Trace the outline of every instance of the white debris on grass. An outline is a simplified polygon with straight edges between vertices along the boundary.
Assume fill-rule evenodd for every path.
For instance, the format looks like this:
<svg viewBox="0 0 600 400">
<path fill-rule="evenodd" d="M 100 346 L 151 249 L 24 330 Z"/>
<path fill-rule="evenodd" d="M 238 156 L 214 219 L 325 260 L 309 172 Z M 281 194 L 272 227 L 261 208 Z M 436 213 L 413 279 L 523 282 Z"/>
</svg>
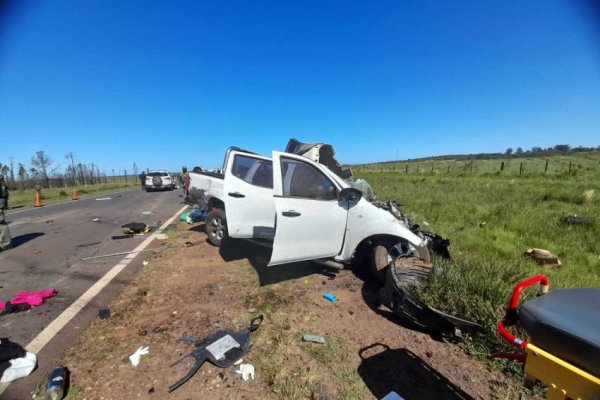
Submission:
<svg viewBox="0 0 600 400">
<path fill-rule="evenodd" d="M 242 378 L 245 382 L 251 378 L 253 381 L 255 377 L 255 369 L 253 365 L 249 364 L 242 364 L 234 371 L 237 373 L 242 375 Z"/>
</svg>

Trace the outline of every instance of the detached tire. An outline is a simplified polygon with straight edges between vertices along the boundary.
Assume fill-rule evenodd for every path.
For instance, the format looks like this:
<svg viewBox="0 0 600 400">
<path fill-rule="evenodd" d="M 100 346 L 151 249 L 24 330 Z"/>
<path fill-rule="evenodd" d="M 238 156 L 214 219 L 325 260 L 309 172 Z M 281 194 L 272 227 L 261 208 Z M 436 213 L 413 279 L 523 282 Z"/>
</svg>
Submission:
<svg viewBox="0 0 600 400">
<path fill-rule="evenodd" d="M 208 213 L 205 226 L 208 240 L 212 245 L 219 247 L 223 239 L 227 234 L 226 215 L 224 209 L 215 209 Z"/>
</svg>

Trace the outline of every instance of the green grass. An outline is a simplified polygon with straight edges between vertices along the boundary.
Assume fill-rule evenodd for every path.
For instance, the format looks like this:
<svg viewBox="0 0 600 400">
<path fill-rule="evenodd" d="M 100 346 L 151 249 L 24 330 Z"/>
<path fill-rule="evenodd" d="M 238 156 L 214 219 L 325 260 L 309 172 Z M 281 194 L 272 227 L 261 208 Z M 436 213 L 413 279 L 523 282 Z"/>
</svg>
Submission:
<svg viewBox="0 0 600 400">
<path fill-rule="evenodd" d="M 548 276 L 552 287 L 600 287 L 600 223 L 596 221 L 593 226 L 565 225 L 562 221 L 563 217 L 574 214 L 593 217 L 597 220 L 600 215 L 600 171 L 583 168 L 583 172 L 568 176 L 506 176 L 498 174 L 415 174 L 391 171 L 387 172 L 355 170 L 355 176 L 366 179 L 373 187 L 380 199 L 397 199 L 414 223 L 450 238 L 453 261 L 440 264 L 443 273 L 433 276 L 425 287 L 421 289 L 420 295 L 433 306 L 482 323 L 486 329 L 485 334 L 466 343 L 471 353 L 484 355 L 502 346 L 495 329 L 495 323 L 502 317 L 507 300 L 515 284 L 523 278 L 542 273 Z M 532 247 L 546 248 L 558 256 L 563 265 L 559 267 L 541 267 L 523 256 L 523 252 Z M 585 154 L 579 164 L 600 161 L 600 153 Z"/>
<path fill-rule="evenodd" d="M 79 198 L 90 195 L 96 195 L 113 192 L 135 187 L 139 187 L 139 183 L 135 181 L 127 182 L 113 183 L 79 186 L 77 189 Z M 35 203 L 36 191 L 33 189 L 20 190 L 19 189 L 10 191 L 9 208 L 29 207 L 33 207 Z M 42 205 L 46 205 L 71 200 L 73 188 L 68 187 L 66 188 L 56 188 L 42 189 L 41 194 Z"/>
</svg>

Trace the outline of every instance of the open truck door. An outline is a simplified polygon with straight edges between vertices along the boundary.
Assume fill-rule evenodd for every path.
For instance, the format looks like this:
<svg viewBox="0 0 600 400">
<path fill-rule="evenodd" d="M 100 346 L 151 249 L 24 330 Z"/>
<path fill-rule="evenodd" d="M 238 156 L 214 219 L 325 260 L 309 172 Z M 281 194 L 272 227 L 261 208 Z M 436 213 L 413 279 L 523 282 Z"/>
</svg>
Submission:
<svg viewBox="0 0 600 400">
<path fill-rule="evenodd" d="M 299 261 L 310 260 L 332 257 L 340 253 L 343 243 L 347 220 L 347 202 L 339 202 L 338 198 L 341 188 L 322 169 L 323 167 L 301 156 L 273 151 L 273 191 L 276 213 L 276 227 L 272 254 L 269 265 L 274 265 Z"/>
<path fill-rule="evenodd" d="M 224 199 L 228 233 L 233 238 L 255 238 L 272 239 L 274 234 L 275 208 L 273 201 L 273 172 L 272 161 L 268 158 L 250 153 L 234 150 L 229 153 L 224 178 Z"/>
</svg>

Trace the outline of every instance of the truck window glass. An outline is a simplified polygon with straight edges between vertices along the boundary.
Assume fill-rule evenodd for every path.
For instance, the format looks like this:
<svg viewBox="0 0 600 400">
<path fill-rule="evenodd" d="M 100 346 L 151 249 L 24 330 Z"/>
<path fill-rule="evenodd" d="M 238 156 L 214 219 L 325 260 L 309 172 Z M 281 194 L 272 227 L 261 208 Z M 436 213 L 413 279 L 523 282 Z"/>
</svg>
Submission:
<svg viewBox="0 0 600 400">
<path fill-rule="evenodd" d="M 273 188 L 272 162 L 269 160 L 264 160 L 237 154 L 236 153 L 232 169 L 232 174 L 250 184 L 261 187 L 268 188 Z"/>
<path fill-rule="evenodd" d="M 297 197 L 324 200 L 336 200 L 338 196 L 336 186 L 326 176 L 313 166 L 300 161 L 290 159 L 282 158 L 281 163 L 283 186 L 283 197 Z"/>
</svg>

